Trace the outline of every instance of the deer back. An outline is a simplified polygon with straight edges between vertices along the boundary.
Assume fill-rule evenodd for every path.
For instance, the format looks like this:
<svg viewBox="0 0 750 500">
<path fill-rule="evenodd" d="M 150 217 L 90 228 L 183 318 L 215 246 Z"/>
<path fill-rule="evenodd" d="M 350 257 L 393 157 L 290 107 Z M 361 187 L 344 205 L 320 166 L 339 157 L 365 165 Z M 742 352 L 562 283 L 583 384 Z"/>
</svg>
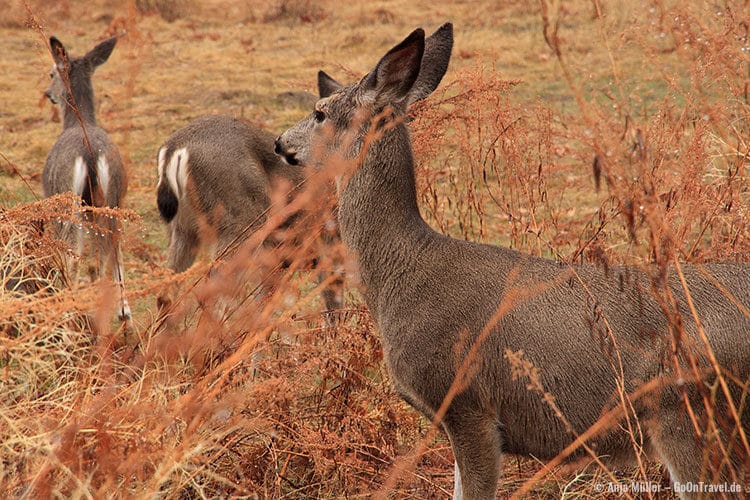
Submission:
<svg viewBox="0 0 750 500">
<path fill-rule="evenodd" d="M 263 225 L 270 202 L 271 192 L 276 188 L 291 191 L 302 182 L 303 175 L 300 169 L 284 164 L 273 152 L 273 135 L 246 121 L 223 115 L 212 115 L 199 118 L 172 134 L 162 145 L 158 154 L 158 173 L 157 204 L 163 219 L 189 232 L 200 233 L 200 224 L 205 223 L 215 231 L 220 239 L 234 238 L 251 228 Z"/>
</svg>

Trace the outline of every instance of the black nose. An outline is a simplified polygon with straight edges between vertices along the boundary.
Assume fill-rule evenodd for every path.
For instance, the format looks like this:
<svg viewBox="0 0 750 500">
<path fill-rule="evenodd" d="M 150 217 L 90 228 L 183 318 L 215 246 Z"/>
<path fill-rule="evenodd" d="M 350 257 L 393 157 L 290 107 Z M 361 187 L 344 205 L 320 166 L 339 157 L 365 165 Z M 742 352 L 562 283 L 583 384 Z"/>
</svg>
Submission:
<svg viewBox="0 0 750 500">
<path fill-rule="evenodd" d="M 275 139 L 274 146 L 274 152 L 278 155 L 282 155 L 282 149 L 280 141 L 280 137 L 278 137 Z"/>
</svg>

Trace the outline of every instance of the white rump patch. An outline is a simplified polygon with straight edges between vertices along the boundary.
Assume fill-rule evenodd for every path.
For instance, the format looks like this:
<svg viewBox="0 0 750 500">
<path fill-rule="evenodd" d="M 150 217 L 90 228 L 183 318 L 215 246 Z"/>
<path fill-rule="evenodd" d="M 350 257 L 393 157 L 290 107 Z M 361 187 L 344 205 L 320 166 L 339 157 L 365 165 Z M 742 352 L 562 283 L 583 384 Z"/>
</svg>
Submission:
<svg viewBox="0 0 750 500">
<path fill-rule="evenodd" d="M 82 196 L 86 185 L 87 179 L 87 167 L 83 159 L 84 158 L 80 156 L 75 159 L 73 173 L 72 186 L 73 192 L 79 196 Z"/>
<path fill-rule="evenodd" d="M 182 199 L 183 193 L 185 191 L 187 183 L 187 164 L 189 157 L 188 152 L 186 148 L 182 148 L 175 151 L 171 157 L 166 168 L 165 176 L 171 188 L 176 195 L 178 199 Z"/>
<path fill-rule="evenodd" d="M 161 185 L 163 178 L 165 166 L 166 147 L 161 147 L 158 152 L 157 167 L 157 189 Z"/>
<path fill-rule="evenodd" d="M 108 188 L 110 181 L 110 170 L 105 154 L 100 154 L 97 160 L 97 172 L 99 183 L 101 190 L 104 195 L 105 201 L 107 198 Z"/>
</svg>

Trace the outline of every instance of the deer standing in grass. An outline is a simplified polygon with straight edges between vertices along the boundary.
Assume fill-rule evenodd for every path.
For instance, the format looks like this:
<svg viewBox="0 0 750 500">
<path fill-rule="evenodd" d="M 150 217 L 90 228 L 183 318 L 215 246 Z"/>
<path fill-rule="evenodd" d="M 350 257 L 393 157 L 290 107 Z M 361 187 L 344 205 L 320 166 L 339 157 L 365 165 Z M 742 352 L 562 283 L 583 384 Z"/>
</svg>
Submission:
<svg viewBox="0 0 750 500">
<path fill-rule="evenodd" d="M 51 82 L 44 95 L 54 104 L 59 104 L 62 111 L 63 130 L 47 157 L 42 177 L 43 192 L 46 197 L 71 191 L 82 198 L 83 207 L 120 207 L 127 190 L 127 176 L 120 153 L 105 131 L 98 126 L 96 118 L 92 76 L 97 67 L 107 61 L 117 41 L 115 37 L 103 41 L 82 57 L 71 58 L 61 42 L 56 37 L 50 37 L 50 46 L 55 64 L 50 74 Z M 84 211 L 83 216 L 94 232 L 99 261 L 99 274 L 102 278 L 110 269 L 118 292 L 118 317 L 122 320 L 129 319 L 131 314 L 124 292 L 124 274 L 122 254 L 119 239 L 120 223 L 115 218 Z M 83 229 L 80 225 L 67 222 L 60 225 L 62 237 L 73 247 L 76 256 L 68 266 L 71 276 L 77 278 L 79 260 L 83 252 Z"/>
<path fill-rule="evenodd" d="M 554 458 L 611 409 L 613 418 L 602 432 L 592 433 L 571 457 L 596 456 L 611 462 L 632 461 L 641 446 L 665 463 L 673 481 L 681 483 L 720 480 L 740 482 L 748 467 L 750 352 L 750 264 L 734 263 L 678 266 L 671 267 L 662 283 L 641 268 L 572 265 L 523 254 L 506 248 L 453 239 L 436 232 L 421 218 L 417 203 L 413 154 L 404 115 L 410 104 L 431 94 L 447 70 L 452 46 L 452 26 L 447 23 L 426 39 L 420 28 L 389 51 L 359 83 L 343 86 L 321 71 L 318 76 L 320 98 L 312 114 L 277 138 L 277 149 L 290 163 L 325 169 L 347 157 L 357 168 L 339 184 L 339 220 L 342 239 L 358 261 L 364 297 L 382 335 L 385 362 L 398 394 L 429 418 L 439 417 L 455 453 L 455 498 L 495 499 L 502 453 L 527 454 L 546 460 Z M 655 290 L 672 296 L 681 320 L 669 319 Z M 710 421 L 717 423 L 715 436 L 705 430 Z M 719 441 L 726 454 L 712 456 Z M 642 387 L 652 387 L 646 394 L 633 394 Z M 704 405 L 704 396 L 711 399 L 710 412 Z M 687 366 L 692 360 L 699 365 L 694 371 Z M 617 414 L 618 403 L 627 408 Z"/>
<path fill-rule="evenodd" d="M 169 241 L 167 256 L 169 267 L 176 272 L 182 272 L 193 264 L 201 248 L 208 246 L 211 259 L 223 253 L 230 247 L 243 241 L 266 222 L 273 190 L 294 191 L 303 184 L 304 174 L 301 168 L 288 165 L 274 153 L 274 136 L 247 121 L 223 115 L 208 115 L 196 119 L 166 139 L 158 152 L 157 165 L 158 171 L 157 204 L 163 220 L 168 223 Z M 322 293 L 327 310 L 340 309 L 344 303 L 340 275 L 334 270 L 336 277 Z M 281 241 L 268 241 L 268 248 L 280 245 Z M 298 216 L 292 216 L 286 224 L 297 222 Z M 327 240 L 337 240 L 337 234 L 330 234 Z M 273 275 L 268 280 L 273 283 Z"/>
</svg>

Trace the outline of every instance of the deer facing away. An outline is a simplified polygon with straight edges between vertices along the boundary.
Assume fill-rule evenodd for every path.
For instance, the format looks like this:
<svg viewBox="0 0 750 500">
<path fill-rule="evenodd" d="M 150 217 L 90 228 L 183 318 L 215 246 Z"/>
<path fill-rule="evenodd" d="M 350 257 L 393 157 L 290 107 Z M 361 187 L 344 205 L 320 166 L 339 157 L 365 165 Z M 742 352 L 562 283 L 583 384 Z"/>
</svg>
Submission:
<svg viewBox="0 0 750 500">
<path fill-rule="evenodd" d="M 168 223 L 169 243 L 167 254 L 168 266 L 176 272 L 182 272 L 193 264 L 201 248 L 208 245 L 211 258 L 221 254 L 232 245 L 241 242 L 265 223 L 273 191 L 300 187 L 305 179 L 302 168 L 289 165 L 274 154 L 274 136 L 247 121 L 224 115 L 207 115 L 196 119 L 166 139 L 158 152 L 157 165 L 158 171 L 157 204 L 163 220 Z M 340 274 L 334 270 L 335 279 L 322 293 L 327 310 L 340 309 L 343 304 L 343 295 Z M 292 216 L 287 223 L 298 223 L 298 216 Z M 278 241 L 267 241 L 268 247 L 282 243 Z M 337 239 L 337 235 L 329 235 L 331 240 Z"/>
<path fill-rule="evenodd" d="M 55 64 L 50 74 L 51 83 L 44 93 L 52 103 L 61 105 L 63 130 L 49 154 L 42 174 L 42 186 L 45 197 L 67 192 L 72 192 L 81 197 L 84 206 L 105 207 L 115 208 L 120 207 L 127 190 L 127 176 L 120 153 L 105 131 L 98 126 L 96 119 L 92 75 L 97 67 L 107 61 L 117 41 L 115 37 L 103 41 L 82 57 L 71 58 L 58 38 L 50 37 L 50 46 Z M 113 218 L 84 211 L 83 216 L 94 228 L 96 245 L 99 258 L 99 274 L 102 278 L 109 269 L 118 291 L 118 317 L 122 320 L 129 319 L 131 314 L 124 292 L 124 270 L 119 238 L 120 222 Z M 68 266 L 73 278 L 78 274 L 78 261 L 83 251 L 83 231 L 80 225 L 65 222 L 59 228 L 63 239 L 72 245 L 77 256 Z"/>
<path fill-rule="evenodd" d="M 277 138 L 277 149 L 289 162 L 324 169 L 342 156 L 360 162 L 348 180 L 339 184 L 339 220 L 342 240 L 358 261 L 363 295 L 381 333 L 385 360 L 397 393 L 429 418 L 434 418 L 447 396 L 452 397 L 441 421 L 455 453 L 455 498 L 495 498 L 502 452 L 553 459 L 618 402 L 618 385 L 628 395 L 652 380 L 657 385 L 646 397 L 632 397 L 632 409 L 643 431 L 629 436 L 623 418 L 585 442 L 593 453 L 614 463 L 635 459 L 635 441 L 665 464 L 673 481 L 683 483 L 712 479 L 738 480 L 748 469 L 750 410 L 746 401 L 750 376 L 750 265 L 737 263 L 682 265 L 688 296 L 673 266 L 663 287 L 674 296 L 686 334 L 677 351 L 682 368 L 692 352 L 705 371 L 705 379 L 680 378 L 672 357 L 673 326 L 652 291 L 653 282 L 646 271 L 635 267 L 573 266 L 499 247 L 453 239 L 437 233 L 422 219 L 417 205 L 414 165 L 409 133 L 403 117 L 409 104 L 432 93 L 447 69 L 453 41 L 451 24 L 444 25 L 427 39 L 419 28 L 383 56 L 372 71 L 356 84 L 343 86 L 321 71 L 318 76 L 320 98 L 312 114 Z M 708 416 L 701 395 L 719 379 L 707 360 L 703 332 L 727 387 L 717 390 L 713 408 L 727 427 L 718 429 L 729 460 L 709 463 L 713 449 L 706 433 L 697 434 L 685 403 L 689 403 L 699 425 L 705 425 Z M 512 360 L 521 358 L 537 367 L 540 387 L 554 397 L 554 406 L 527 387 L 529 379 L 514 372 Z M 459 369 L 468 354 L 471 369 L 454 394 L 449 394 Z M 380 131 L 366 148 L 371 121 Z M 383 126 L 383 110 L 397 118 Z M 602 338 L 617 350 L 602 348 Z"/>
</svg>

